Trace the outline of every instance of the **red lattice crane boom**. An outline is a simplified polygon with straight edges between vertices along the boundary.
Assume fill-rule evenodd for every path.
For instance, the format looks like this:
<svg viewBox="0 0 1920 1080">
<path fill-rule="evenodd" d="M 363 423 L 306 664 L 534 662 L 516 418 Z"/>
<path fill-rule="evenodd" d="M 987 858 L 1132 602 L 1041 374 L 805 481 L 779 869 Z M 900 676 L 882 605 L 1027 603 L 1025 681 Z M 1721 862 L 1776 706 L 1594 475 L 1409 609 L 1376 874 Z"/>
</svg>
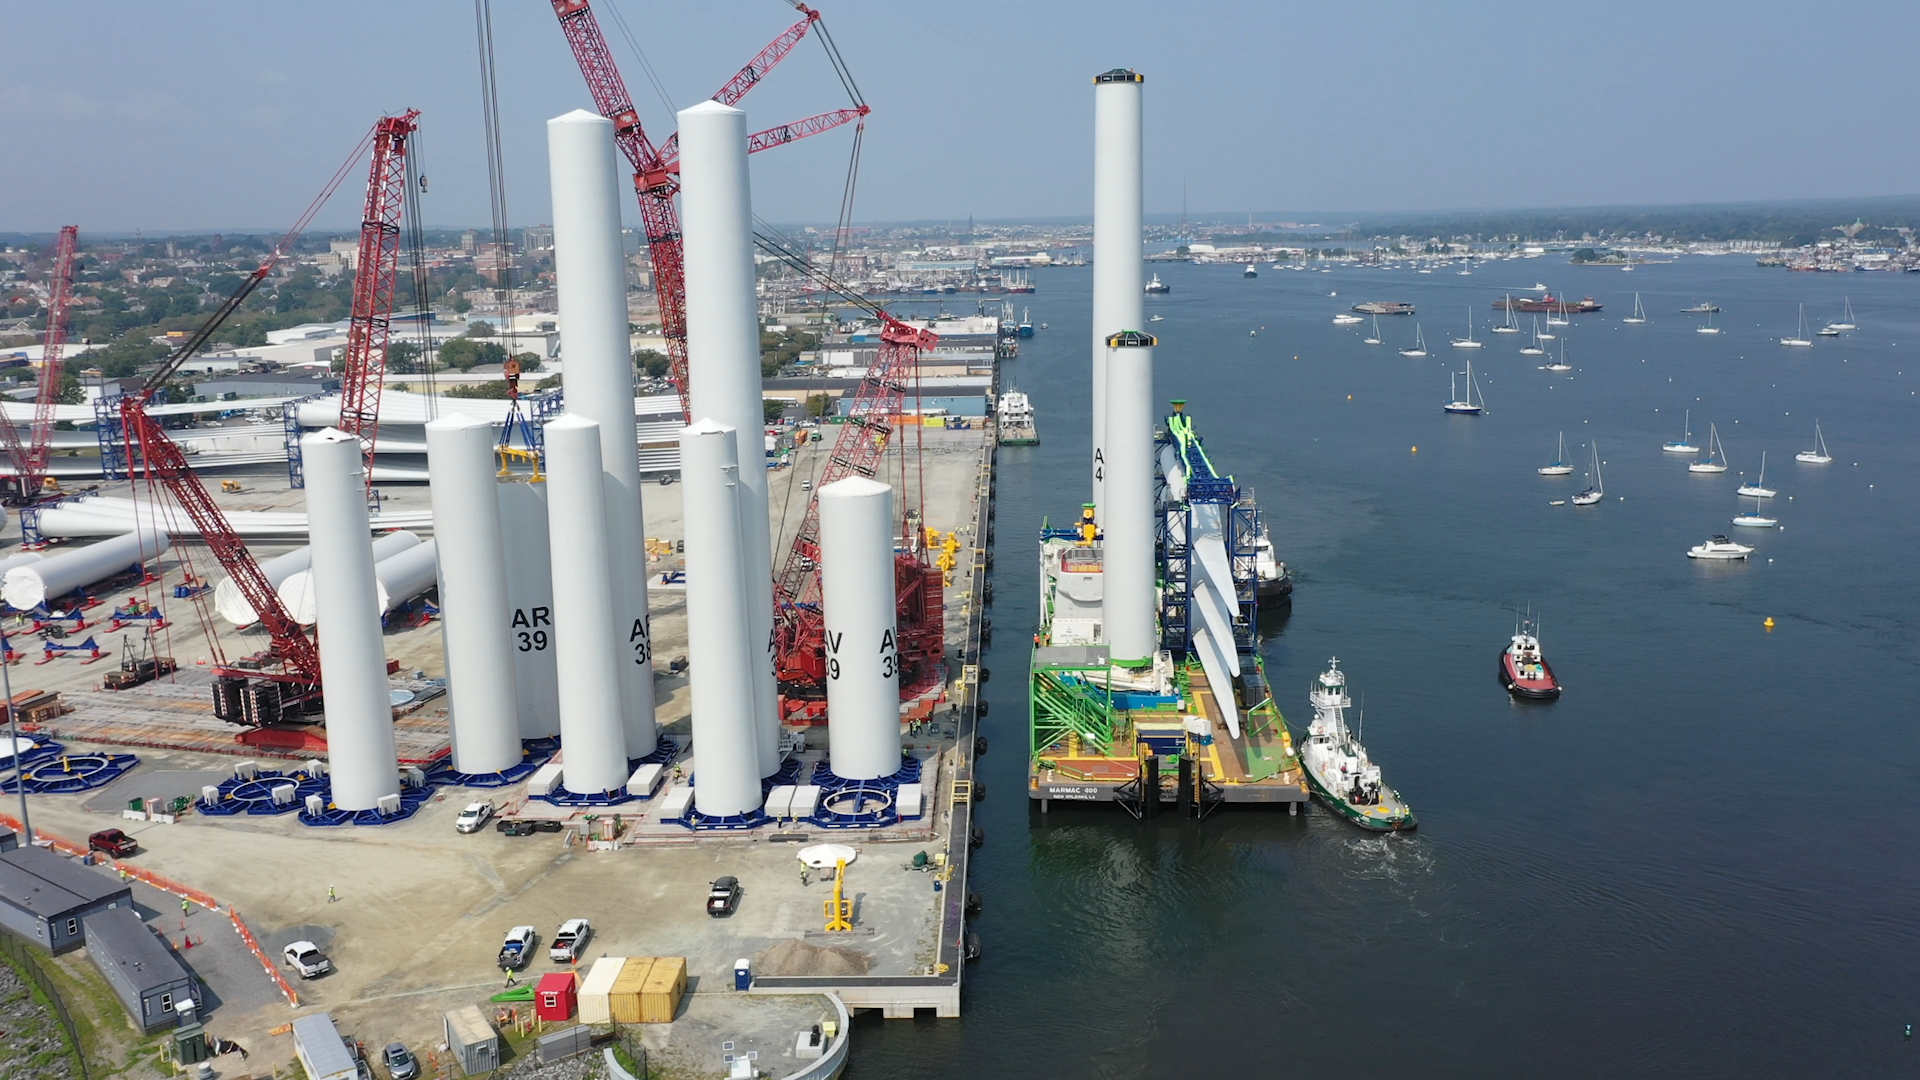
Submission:
<svg viewBox="0 0 1920 1080">
<path fill-rule="evenodd" d="M 381 118 L 374 128 L 372 160 L 363 212 L 355 272 L 352 308 L 345 351 L 339 428 L 361 439 L 367 483 L 371 484 L 374 448 L 401 244 L 400 220 L 406 191 L 408 145 L 417 125 L 418 109 Z"/>
<path fill-rule="evenodd" d="M 55 243 L 53 266 L 49 277 L 43 355 L 38 375 L 33 419 L 28 438 L 24 443 L 14 422 L 0 409 L 0 440 L 14 469 L 13 484 L 8 493 L 10 501 L 28 502 L 43 489 L 49 457 L 54 408 L 62 380 L 62 354 L 66 339 L 75 260 L 77 256 L 77 226 L 63 226 Z"/>
<path fill-rule="evenodd" d="M 677 133 L 658 148 L 649 140 L 588 0 L 550 0 L 556 16 L 583 75 L 597 111 L 614 123 L 616 144 L 629 162 L 651 258 L 664 338 L 670 363 L 670 381 L 675 385 L 685 419 L 691 420 L 688 384 L 684 260 L 681 232 L 673 197 L 679 190 Z M 728 105 L 736 103 L 790 53 L 822 17 L 817 11 L 796 3 L 804 18 L 777 37 L 713 96 Z M 755 134 L 749 138 L 749 152 L 791 142 L 863 118 L 871 110 L 856 98 L 855 107 L 827 113 Z M 842 66 L 834 53 L 836 69 Z"/>
<path fill-rule="evenodd" d="M 185 454 L 146 409 L 158 392 L 277 267 L 317 213 L 352 170 L 367 147 L 393 135 L 393 117 L 386 117 L 366 136 L 292 228 L 211 316 L 161 364 L 139 390 L 120 399 L 121 419 L 138 474 L 161 486 L 192 522 L 207 547 L 252 608 L 272 640 L 267 656 L 249 667 L 229 666 L 216 636 L 208 633 L 215 660 L 214 713 L 219 719 L 256 726 L 273 724 L 311 710 L 320 703 L 321 669 L 317 647 L 290 614 L 248 548 L 194 472 Z M 383 157 L 375 153 L 368 196 L 382 180 Z M 404 116 L 409 132 L 416 112 Z"/>
</svg>

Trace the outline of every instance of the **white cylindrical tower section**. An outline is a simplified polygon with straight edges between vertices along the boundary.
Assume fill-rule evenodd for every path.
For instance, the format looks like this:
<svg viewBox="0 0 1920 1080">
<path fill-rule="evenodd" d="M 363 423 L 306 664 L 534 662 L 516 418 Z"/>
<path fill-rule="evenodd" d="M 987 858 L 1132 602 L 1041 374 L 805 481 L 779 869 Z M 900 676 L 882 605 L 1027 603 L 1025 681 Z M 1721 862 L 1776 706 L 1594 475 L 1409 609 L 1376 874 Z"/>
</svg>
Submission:
<svg viewBox="0 0 1920 1080">
<path fill-rule="evenodd" d="M 849 477 L 819 488 L 819 532 L 827 680 L 830 762 L 835 776 L 867 781 L 893 775 L 901 768 L 900 685 L 893 550 L 894 530 L 892 487 L 864 477 Z"/>
<path fill-rule="evenodd" d="M 1153 486 L 1153 336 L 1131 331 L 1110 337 L 1107 362 L 1107 449 L 1106 506 L 1099 512 L 1103 535 L 1104 627 L 1112 661 L 1123 665 L 1149 661 L 1157 649 L 1155 534 Z"/>
<path fill-rule="evenodd" d="M 366 485 L 359 439 L 331 427 L 301 438 L 314 576 L 328 584 L 318 592 L 319 651 L 323 674 L 329 773 L 333 805 L 345 811 L 373 810 L 382 797 L 398 794 L 400 785 L 368 515 Z"/>
<path fill-rule="evenodd" d="M 555 639 L 565 789 L 576 794 L 601 794 L 623 787 L 628 777 L 626 744 L 622 721 L 623 637 L 616 637 L 606 518 L 606 489 L 602 479 L 599 428 L 594 422 L 570 413 L 545 425 Z"/>
<path fill-rule="evenodd" d="M 259 620 L 259 616 L 245 597 L 238 584 L 229 576 L 221 580 L 216 586 L 213 594 L 215 611 L 230 623 L 239 626 L 251 625 Z M 258 567 L 270 585 L 277 590 L 291 575 L 310 569 L 311 549 L 305 546 L 259 563 Z"/>
<path fill-rule="evenodd" d="M 1092 499 L 1103 522 L 1106 518 L 1103 485 L 1108 463 L 1106 431 L 1109 376 L 1106 370 L 1107 339 L 1117 332 L 1144 329 L 1142 76 L 1128 69 L 1118 68 L 1095 76 L 1094 249 L 1094 279 L 1092 337 Z"/>
<path fill-rule="evenodd" d="M 17 563 L 7 570 L 0 586 L 0 594 L 8 605 L 19 611 L 27 611 L 72 592 L 146 563 L 169 550 L 170 542 L 166 532 L 144 526 L 139 532 L 129 532 L 81 548 L 64 550 L 43 559 Z"/>
<path fill-rule="evenodd" d="M 307 567 L 287 575 L 277 586 L 276 591 L 289 615 L 302 625 L 313 625 L 318 619 L 317 597 L 321 585 L 311 564 L 311 555 L 309 550 Z M 389 611 L 391 595 L 381 582 L 380 567 L 390 559 L 423 545 L 419 535 L 403 531 L 393 531 L 373 537 L 369 550 L 375 563 L 376 591 L 381 612 Z"/>
<path fill-rule="evenodd" d="M 500 773 L 522 761 L 504 543 L 496 491 L 494 437 L 491 425 L 475 417 L 454 415 L 426 424 L 438 569 L 441 618 L 449 689 L 453 767 L 461 773 Z"/>
<path fill-rule="evenodd" d="M 740 508 L 749 590 L 744 613 L 757 654 L 751 676 L 755 697 L 755 720 L 762 775 L 770 775 L 779 767 L 779 718 L 773 654 L 772 547 L 763 436 L 764 420 L 745 113 L 713 100 L 679 112 L 691 414 L 737 429 Z"/>
<path fill-rule="evenodd" d="M 563 380 L 568 413 L 597 422 L 606 487 L 605 502 L 612 607 L 624 653 L 621 720 L 628 753 L 636 758 L 652 753 L 657 746 L 645 552 L 645 534 L 634 409 L 633 368 L 621 226 L 622 170 L 617 166 L 612 122 L 592 113 L 580 110 L 548 121 L 556 276 L 565 361 Z"/>
<path fill-rule="evenodd" d="M 737 437 L 734 428 L 703 418 L 683 430 L 680 437 L 687 577 L 687 614 L 693 737 L 696 769 L 695 808 L 702 816 L 731 816 L 750 812 L 761 807 L 761 767 L 753 678 L 759 648 L 743 616 L 748 600 L 748 574 L 744 572 Z"/>
<path fill-rule="evenodd" d="M 522 739 L 551 737 L 560 733 L 558 677 L 556 659 L 548 511 L 545 484 L 514 482 L 501 484 L 497 492 L 506 560 L 512 652 L 515 666 L 520 732 Z"/>
</svg>

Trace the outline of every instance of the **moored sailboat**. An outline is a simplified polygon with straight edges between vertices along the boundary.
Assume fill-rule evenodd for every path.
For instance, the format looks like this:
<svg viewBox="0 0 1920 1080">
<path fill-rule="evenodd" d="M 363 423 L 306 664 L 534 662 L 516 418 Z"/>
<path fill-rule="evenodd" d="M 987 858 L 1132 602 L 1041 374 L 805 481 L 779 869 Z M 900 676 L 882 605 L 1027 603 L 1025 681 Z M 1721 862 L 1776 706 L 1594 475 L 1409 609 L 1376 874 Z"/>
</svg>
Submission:
<svg viewBox="0 0 1920 1080">
<path fill-rule="evenodd" d="M 1546 466 L 1536 469 L 1538 474 L 1544 476 L 1569 476 L 1573 471 L 1573 467 L 1565 462 L 1565 446 L 1564 431 L 1559 434 L 1559 448 L 1555 461 Z"/>
</svg>

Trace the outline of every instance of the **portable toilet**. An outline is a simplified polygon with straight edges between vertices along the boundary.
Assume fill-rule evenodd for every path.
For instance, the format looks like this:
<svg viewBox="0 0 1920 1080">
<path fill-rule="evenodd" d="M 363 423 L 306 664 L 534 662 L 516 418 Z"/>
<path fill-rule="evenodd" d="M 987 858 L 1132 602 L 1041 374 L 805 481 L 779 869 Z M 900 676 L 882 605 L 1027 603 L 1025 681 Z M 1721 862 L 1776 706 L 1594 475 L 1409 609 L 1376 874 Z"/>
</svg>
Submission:
<svg viewBox="0 0 1920 1080">
<path fill-rule="evenodd" d="M 535 1014 L 539 1019 L 549 1021 L 566 1021 L 573 1018 L 577 1003 L 577 985 L 574 972 L 553 972 L 542 976 L 536 985 L 534 994 Z"/>
<path fill-rule="evenodd" d="M 740 958 L 734 964 L 735 991 L 746 991 L 751 988 L 752 980 L 750 958 Z"/>
</svg>

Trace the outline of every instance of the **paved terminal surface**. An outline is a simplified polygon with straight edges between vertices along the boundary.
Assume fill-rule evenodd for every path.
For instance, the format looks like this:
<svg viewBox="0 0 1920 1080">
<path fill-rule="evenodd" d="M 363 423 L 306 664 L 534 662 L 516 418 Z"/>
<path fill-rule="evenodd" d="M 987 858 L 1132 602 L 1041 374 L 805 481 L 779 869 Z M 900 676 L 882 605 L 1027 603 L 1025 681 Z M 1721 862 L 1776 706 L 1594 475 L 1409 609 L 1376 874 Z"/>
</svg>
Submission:
<svg viewBox="0 0 1920 1080">
<path fill-rule="evenodd" d="M 203 547 L 184 543 L 161 559 L 162 582 L 104 595 L 150 595 L 176 622 L 162 648 L 182 661 L 183 678 L 143 694 L 97 692 L 99 678 L 118 663 L 119 636 L 99 636 L 115 656 L 86 667 L 71 659 L 11 667 L 13 688 L 62 690 L 77 707 L 53 726 L 76 750 L 99 746 L 86 731 L 115 744 L 137 743 L 142 765 L 107 790 L 32 797 L 35 826 L 78 842 L 97 829 L 123 826 L 143 847 L 129 862 L 213 896 L 238 911 L 271 956 L 301 937 L 317 942 L 334 960 L 335 972 L 304 983 L 282 968 L 302 1000 L 296 1011 L 264 976 L 251 977 L 227 916 L 197 909 L 187 919 L 190 964 L 205 956 L 217 1002 L 206 1022 L 215 1033 L 248 1046 L 254 1072 L 292 1059 L 291 1037 L 272 1031 L 307 1011 L 325 1010 L 373 1049 L 397 1038 L 420 1051 L 439 1043 L 444 1010 L 484 1000 L 506 981 L 493 962 L 503 933 L 514 925 L 533 924 L 540 934 L 538 959 L 518 976 L 524 982 L 559 967 L 546 961 L 546 944 L 561 920 L 583 916 L 595 927 L 581 966 L 602 955 L 687 956 L 692 997 L 683 1021 L 644 1036 L 681 1075 L 718 1074 L 720 1041 L 753 1039 L 764 1069 L 783 1076 L 795 1034 L 828 1011 L 819 996 L 746 1000 L 731 991 L 734 961 L 746 956 L 768 975 L 926 975 L 938 959 L 945 896 L 935 890 L 936 873 L 910 866 L 917 851 L 941 857 L 950 821 L 946 781 L 965 761 L 942 710 L 908 742 L 926 762 L 927 816 L 878 835 L 793 828 L 701 837 L 650 821 L 642 803 L 619 809 L 622 841 L 612 850 L 588 850 L 590 822 L 575 816 L 561 833 L 460 835 L 452 825 L 459 808 L 476 799 L 514 810 L 525 804 L 520 789 L 440 789 L 412 820 L 377 828 L 308 828 L 291 816 L 206 818 L 188 814 L 175 824 L 124 820 L 119 813 L 132 798 L 189 795 L 231 770 L 236 758 L 268 756 L 230 742 L 240 730 L 194 714 L 201 679 L 187 677 L 209 654 L 193 604 L 171 598 L 185 558 L 202 577 L 218 578 Z M 926 524 L 946 532 L 971 525 L 985 433 L 927 430 L 924 478 L 909 475 L 911 488 L 925 487 Z M 859 852 L 846 877 L 855 931 L 828 936 L 822 929 L 831 886 L 818 873 L 801 882 L 801 838 L 849 843 Z M 800 450 L 795 467 L 772 474 L 772 514 L 787 547 L 806 503 L 798 482 L 819 476 L 830 441 Z M 440 629 L 430 624 L 389 630 L 388 655 L 428 679 L 444 674 Z M 685 652 L 684 592 L 656 588 L 652 602 L 658 655 L 668 659 Z M 672 545 L 681 538 L 679 485 L 648 484 L 645 491 L 648 535 Z M 286 491 L 284 477 L 248 477 L 248 493 L 221 498 L 236 509 L 301 509 L 301 493 Z M 444 745 L 447 699 L 438 697 L 396 722 L 411 746 Z M 948 604 L 949 655 L 962 643 L 974 557 L 968 529 Z M 685 679 L 661 671 L 656 684 L 660 718 L 685 744 L 689 705 Z M 745 894 L 734 917 L 716 920 L 703 912 L 708 881 L 726 873 L 741 878 Z M 146 889 L 142 911 L 178 941 L 179 901 Z M 230 657 L 260 650 L 265 640 L 219 624 Z M 390 487 L 389 505 L 425 507 L 425 487 Z M 810 758 L 824 748 L 825 730 L 809 729 Z M 652 560 L 655 572 L 678 567 L 677 554 Z M 563 813 L 536 803 L 524 807 L 528 815 Z M 262 559 L 290 546 L 258 544 Z"/>
</svg>

